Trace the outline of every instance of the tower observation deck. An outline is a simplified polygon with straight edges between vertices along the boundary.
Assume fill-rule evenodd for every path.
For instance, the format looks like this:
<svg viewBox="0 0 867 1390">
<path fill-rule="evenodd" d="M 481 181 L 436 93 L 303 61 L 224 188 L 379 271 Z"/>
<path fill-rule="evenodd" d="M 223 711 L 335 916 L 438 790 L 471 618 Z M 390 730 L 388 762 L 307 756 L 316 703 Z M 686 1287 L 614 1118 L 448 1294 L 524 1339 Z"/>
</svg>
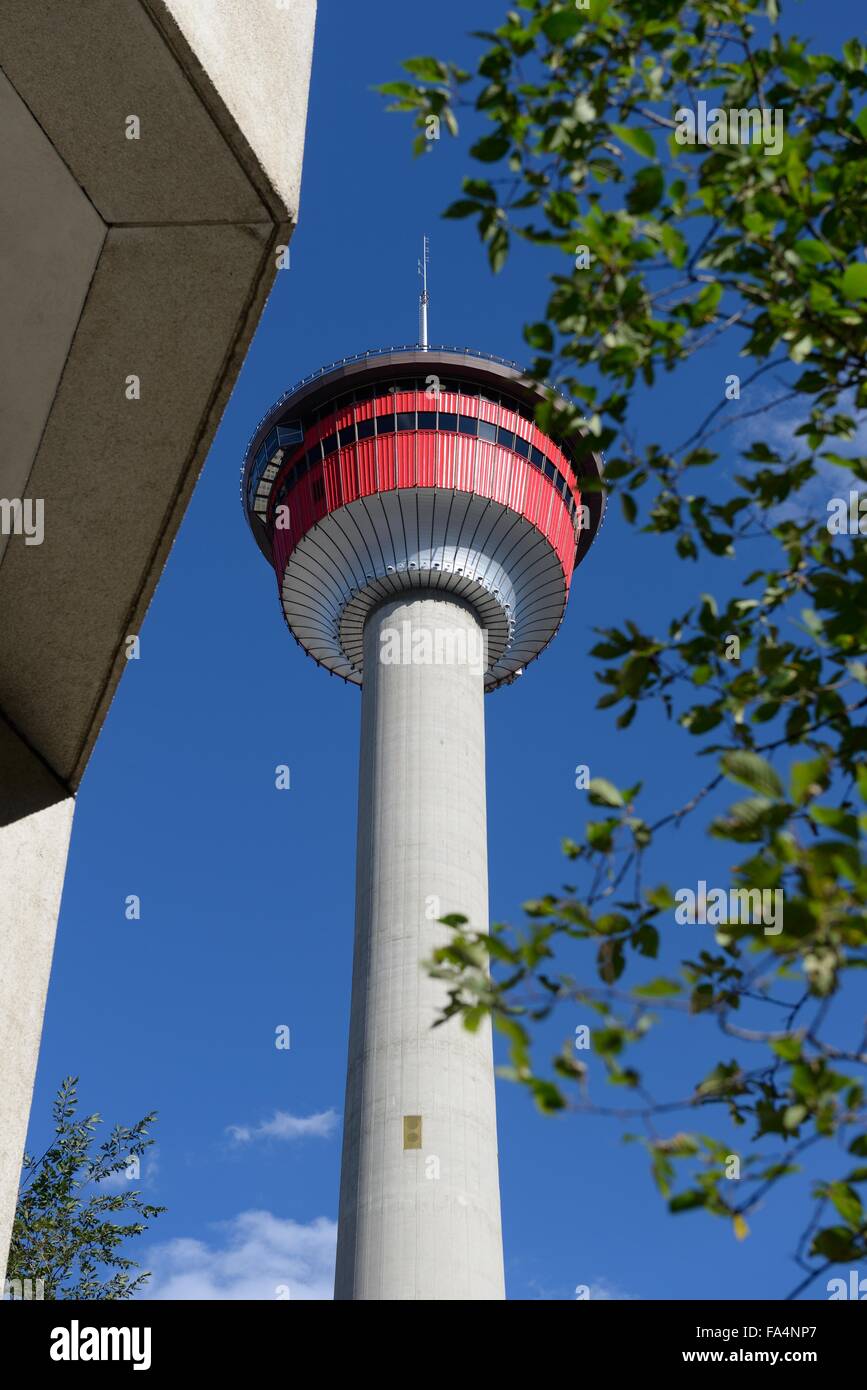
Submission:
<svg viewBox="0 0 867 1390">
<path fill-rule="evenodd" d="M 548 644 L 562 620 L 575 567 L 583 559 L 601 523 L 604 497 L 586 484 L 599 479 L 599 459 L 535 425 L 535 409 L 545 394 L 513 364 L 469 350 L 414 346 L 360 354 L 316 373 L 282 396 L 260 423 L 248 448 L 242 476 L 242 501 L 255 541 L 274 568 L 285 621 L 300 647 L 330 672 L 363 687 L 357 854 L 356 920 L 335 1297 L 339 1299 L 464 1300 L 504 1298 L 492 1045 L 489 1026 L 470 1034 L 456 1020 L 431 1028 L 447 998 L 443 982 L 430 979 L 422 964 L 451 934 L 437 919 L 461 912 L 477 931 L 488 926 L 483 694 L 515 679 Z"/>
</svg>

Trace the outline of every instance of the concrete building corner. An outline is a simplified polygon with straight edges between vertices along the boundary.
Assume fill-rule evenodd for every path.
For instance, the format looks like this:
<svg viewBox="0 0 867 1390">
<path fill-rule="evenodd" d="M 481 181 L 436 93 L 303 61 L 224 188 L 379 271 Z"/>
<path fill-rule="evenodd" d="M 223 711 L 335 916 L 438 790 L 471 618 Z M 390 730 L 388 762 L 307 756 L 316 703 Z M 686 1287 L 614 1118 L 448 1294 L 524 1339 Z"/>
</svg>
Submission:
<svg viewBox="0 0 867 1390">
<path fill-rule="evenodd" d="M 126 638 L 138 632 L 279 267 L 297 221 L 316 10 L 315 0 L 261 6 L 218 0 L 6 0 L 0 9 L 0 178 L 6 191 L 0 213 L 0 294 L 5 316 L 0 347 L 0 911 L 0 1269 L 5 1269 L 76 791 L 126 662 Z"/>
</svg>

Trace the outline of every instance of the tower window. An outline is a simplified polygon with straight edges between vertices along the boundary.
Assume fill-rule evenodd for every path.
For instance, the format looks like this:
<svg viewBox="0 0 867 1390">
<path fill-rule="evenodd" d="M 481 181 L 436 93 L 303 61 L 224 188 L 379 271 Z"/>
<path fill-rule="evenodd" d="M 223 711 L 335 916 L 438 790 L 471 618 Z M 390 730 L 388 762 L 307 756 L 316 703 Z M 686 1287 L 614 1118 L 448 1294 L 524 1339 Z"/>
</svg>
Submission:
<svg viewBox="0 0 867 1390">
<path fill-rule="evenodd" d="M 476 417 L 472 417 L 465 415 L 460 415 L 459 420 L 459 432 L 465 434 L 476 436 L 478 427 L 478 421 Z"/>
<path fill-rule="evenodd" d="M 436 429 L 437 421 L 437 416 L 435 411 L 418 411 L 418 430 L 432 430 Z"/>
<path fill-rule="evenodd" d="M 478 424 L 478 433 L 480 438 L 492 442 L 496 442 L 497 438 L 497 426 L 491 423 L 480 420 Z"/>
<path fill-rule="evenodd" d="M 420 1150 L 422 1146 L 422 1116 L 403 1116 L 403 1144 L 404 1150 L 416 1149 Z"/>
</svg>

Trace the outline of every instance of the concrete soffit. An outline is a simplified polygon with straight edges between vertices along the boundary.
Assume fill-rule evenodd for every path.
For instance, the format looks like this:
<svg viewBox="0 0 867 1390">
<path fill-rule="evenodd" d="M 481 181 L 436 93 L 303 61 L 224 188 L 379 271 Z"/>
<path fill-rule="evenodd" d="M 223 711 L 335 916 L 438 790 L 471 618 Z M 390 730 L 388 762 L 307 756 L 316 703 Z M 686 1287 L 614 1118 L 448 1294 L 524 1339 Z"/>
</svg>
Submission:
<svg viewBox="0 0 867 1390">
<path fill-rule="evenodd" d="M 126 662 L 126 638 L 138 632 L 277 271 L 276 247 L 288 242 L 296 224 L 316 0 L 294 0 L 290 10 L 218 0 L 5 0 L 0 8 L 0 172 L 5 194 L 0 219 L 0 295 L 5 309 L 0 345 L 0 499 L 26 499 L 45 508 L 41 543 L 28 543 L 26 534 L 0 535 L 0 714 L 66 789 L 76 789 Z"/>
</svg>

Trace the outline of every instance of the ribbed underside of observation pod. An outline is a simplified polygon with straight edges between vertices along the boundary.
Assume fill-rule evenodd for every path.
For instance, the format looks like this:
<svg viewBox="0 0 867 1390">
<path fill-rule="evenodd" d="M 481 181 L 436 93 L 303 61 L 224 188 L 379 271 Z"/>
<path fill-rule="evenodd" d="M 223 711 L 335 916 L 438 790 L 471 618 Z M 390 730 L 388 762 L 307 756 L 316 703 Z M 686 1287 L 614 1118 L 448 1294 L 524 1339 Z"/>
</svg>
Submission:
<svg viewBox="0 0 867 1390">
<path fill-rule="evenodd" d="M 563 565 L 543 533 L 505 504 L 472 493 L 431 489 L 399 489 L 358 499 L 326 516 L 300 539 L 278 571 L 283 609 L 289 629 L 316 661 L 350 682 L 362 683 L 364 666 L 362 633 L 367 614 L 379 603 L 404 591 L 421 590 L 450 593 L 470 602 L 487 637 L 488 663 L 484 684 L 488 690 L 511 679 L 547 645 L 562 619 L 569 591 Z M 275 564 L 282 564 L 280 533 L 275 538 Z"/>
</svg>

